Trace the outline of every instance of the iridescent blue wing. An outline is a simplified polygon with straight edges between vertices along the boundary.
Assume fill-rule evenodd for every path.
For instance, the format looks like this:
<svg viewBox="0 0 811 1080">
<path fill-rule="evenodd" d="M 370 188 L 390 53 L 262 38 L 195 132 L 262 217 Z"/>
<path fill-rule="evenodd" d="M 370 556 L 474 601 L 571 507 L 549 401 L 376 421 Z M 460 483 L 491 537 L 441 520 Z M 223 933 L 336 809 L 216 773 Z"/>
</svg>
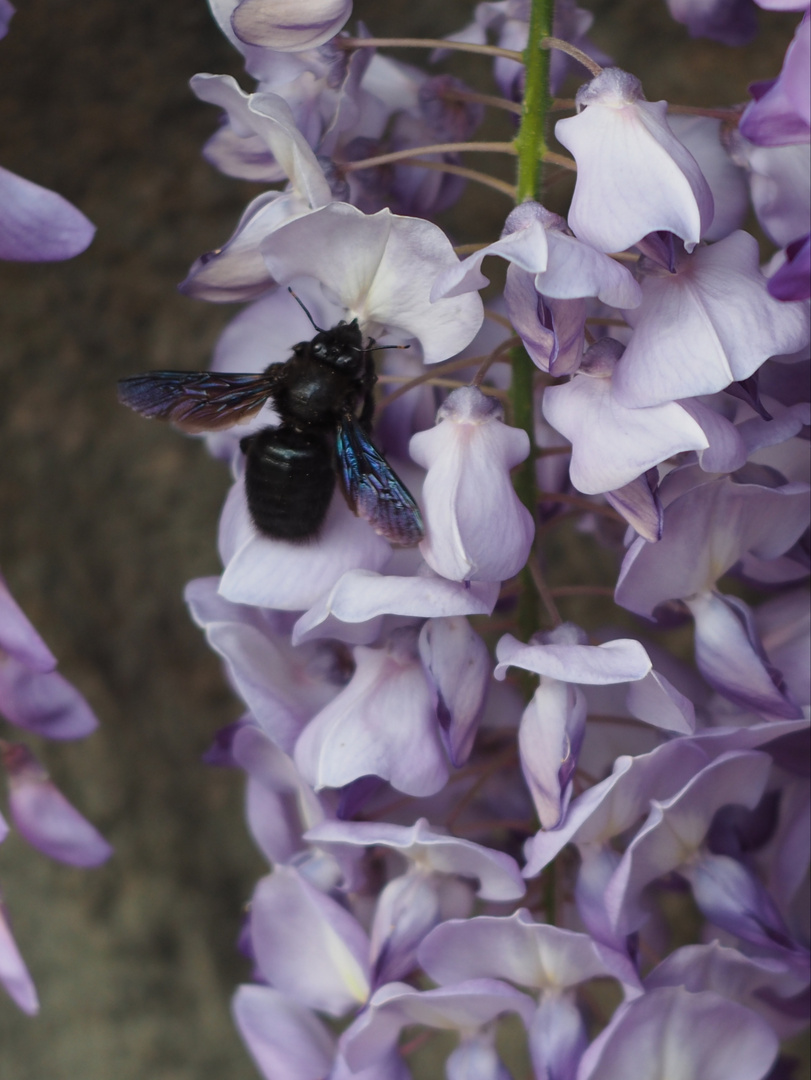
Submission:
<svg viewBox="0 0 811 1080">
<path fill-rule="evenodd" d="M 118 395 L 121 402 L 147 418 L 169 419 L 183 430 L 192 433 L 224 429 L 257 412 L 272 394 L 278 381 L 277 373 L 249 374 L 176 371 L 158 371 L 123 379 L 118 382 Z"/>
<path fill-rule="evenodd" d="M 377 532 L 391 542 L 403 546 L 414 546 L 424 537 L 424 528 L 419 508 L 410 493 L 380 452 L 374 446 L 367 435 L 354 417 L 346 416 L 340 425 L 337 437 L 337 452 L 340 476 L 346 496 L 358 515 L 368 521 Z"/>
</svg>

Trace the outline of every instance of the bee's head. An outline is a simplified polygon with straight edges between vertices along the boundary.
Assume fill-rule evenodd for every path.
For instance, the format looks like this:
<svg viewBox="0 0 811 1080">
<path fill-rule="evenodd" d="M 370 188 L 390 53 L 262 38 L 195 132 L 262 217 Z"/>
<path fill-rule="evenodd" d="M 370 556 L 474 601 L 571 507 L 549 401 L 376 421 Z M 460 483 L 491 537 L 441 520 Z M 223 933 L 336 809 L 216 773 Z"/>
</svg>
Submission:
<svg viewBox="0 0 811 1080">
<path fill-rule="evenodd" d="M 356 318 L 351 323 L 341 322 L 329 330 L 322 330 L 313 338 L 310 344 L 312 357 L 323 363 L 348 372 L 362 371 L 364 364 L 363 336 Z"/>
</svg>

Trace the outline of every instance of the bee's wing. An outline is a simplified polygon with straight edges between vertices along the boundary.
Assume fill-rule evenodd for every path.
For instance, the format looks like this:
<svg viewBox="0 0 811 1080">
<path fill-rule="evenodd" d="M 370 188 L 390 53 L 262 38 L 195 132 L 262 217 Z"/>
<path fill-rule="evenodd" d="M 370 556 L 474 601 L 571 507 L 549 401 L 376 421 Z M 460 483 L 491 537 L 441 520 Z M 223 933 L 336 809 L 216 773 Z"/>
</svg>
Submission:
<svg viewBox="0 0 811 1080">
<path fill-rule="evenodd" d="M 395 544 L 409 546 L 417 544 L 424 537 L 424 528 L 419 508 L 413 498 L 383 456 L 374 446 L 367 435 L 354 417 L 346 416 L 340 425 L 337 437 L 337 452 L 340 476 L 347 496 L 358 515 L 368 521 L 379 534 Z"/>
<path fill-rule="evenodd" d="M 210 372 L 159 371 L 119 380 L 118 395 L 121 402 L 147 418 L 169 419 L 185 432 L 196 433 L 226 428 L 256 413 L 272 394 L 278 381 L 277 373 L 249 374 L 234 374 Z"/>
</svg>

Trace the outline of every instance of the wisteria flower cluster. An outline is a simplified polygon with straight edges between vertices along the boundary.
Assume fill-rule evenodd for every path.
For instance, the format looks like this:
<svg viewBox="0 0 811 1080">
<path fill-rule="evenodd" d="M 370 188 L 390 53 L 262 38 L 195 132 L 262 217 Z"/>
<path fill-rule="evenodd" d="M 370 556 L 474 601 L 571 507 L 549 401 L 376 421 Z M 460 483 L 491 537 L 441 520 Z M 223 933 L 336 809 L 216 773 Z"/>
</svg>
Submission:
<svg viewBox="0 0 811 1080">
<path fill-rule="evenodd" d="M 444 1066 L 447 1079 L 506 1080 L 501 1018 L 524 1032 L 526 1076 L 546 1080 L 652 1080 L 661 1076 L 754 1080 L 786 1074 L 779 1042 L 804 1030 L 809 984 L 809 457 L 809 13 L 804 0 L 757 0 L 763 8 L 804 12 L 777 79 L 754 87 L 746 108 L 704 111 L 647 100 L 639 81 L 589 44 L 590 15 L 567 0 L 506 0 L 477 4 L 470 23 L 439 43 L 425 69 L 391 59 L 369 29 L 349 33 L 350 0 L 209 0 L 217 23 L 244 57 L 250 92 L 229 75 L 197 74 L 192 90 L 223 113 L 204 156 L 225 173 L 275 185 L 249 203 L 232 236 L 194 264 L 180 289 L 199 300 L 246 304 L 220 338 L 210 377 L 160 384 L 173 398 L 169 412 L 142 398 L 125 401 L 201 432 L 235 476 L 219 525 L 222 576 L 189 582 L 186 601 L 246 707 L 244 717 L 218 734 L 208 760 L 245 772 L 247 825 L 270 866 L 252 896 L 240 944 L 254 972 L 234 996 L 234 1020 L 266 1080 L 406 1080 L 418 1049 L 444 1031 L 457 1037 Z M 296 452 L 341 476 L 322 524 L 295 543 L 258 524 L 246 497 L 246 456 L 259 434 L 267 446 L 268 506 Z M 318 378 L 284 381 L 275 365 L 316 353 L 317 334 L 356 323 L 378 368 L 331 438 L 315 456 L 312 416 L 331 416 Z M 369 396 L 377 379 L 374 445 L 420 504 L 422 539 L 397 548 L 352 485 L 376 508 L 400 490 L 343 449 L 352 425 L 372 436 Z M 500 237 L 459 253 L 436 220 L 473 181 L 512 199 Z M 670 10 L 695 33 L 738 44 L 755 30 L 747 4 L 673 2 Z M 565 585 L 549 552 L 557 534 L 591 546 L 595 578 Z M 494 61 L 495 97 L 438 71 L 455 48 Z M 517 157 L 515 186 L 462 165 L 461 154 L 487 146 Z M 495 146 L 471 141 L 487 107 L 515 118 L 515 139 Z M 543 206 L 545 175 L 568 170 L 577 176 L 565 218 Z M 482 303 L 485 259 L 507 263 L 503 293 Z M 265 371 L 267 391 L 236 417 L 227 414 Z M 591 76 L 571 101 L 550 96 L 584 67 Z M 579 626 L 560 614 L 573 597 L 596 612 Z M 772 249 L 766 253 L 741 225 L 752 209 Z M 604 623 L 605 594 L 614 595 L 616 625 Z M 596 565 L 614 567 L 609 585 Z"/>
<path fill-rule="evenodd" d="M 41 737 L 58 740 L 71 740 L 85 737 L 97 727 L 97 720 L 85 699 L 57 670 L 56 658 L 20 608 L 0 574 L 0 717 L 19 728 Z M 95 828 L 73 807 L 52 782 L 45 768 L 25 744 L 0 737 L 0 761 L 8 782 L 8 808 L 13 825 L 27 842 L 50 857 L 73 866 L 90 867 L 104 863 L 113 850 Z M 0 260 L 37 262 L 69 259 L 87 249 L 96 229 L 81 212 L 60 195 L 0 167 Z M 39 1010 L 36 988 L 16 944 L 0 892 L 0 982 L 20 1008 L 31 1015 Z M 7 0 L 0 0 L 0 38 L 5 36 L 15 9 Z M 0 843 L 7 837 L 10 828 L 0 813 Z"/>
</svg>

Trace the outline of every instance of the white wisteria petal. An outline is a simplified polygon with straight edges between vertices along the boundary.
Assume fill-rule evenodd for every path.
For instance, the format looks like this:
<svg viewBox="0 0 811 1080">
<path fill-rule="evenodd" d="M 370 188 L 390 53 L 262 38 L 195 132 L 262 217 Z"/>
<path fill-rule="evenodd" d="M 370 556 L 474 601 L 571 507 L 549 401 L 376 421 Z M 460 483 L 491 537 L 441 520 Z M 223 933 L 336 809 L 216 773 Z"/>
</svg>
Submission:
<svg viewBox="0 0 811 1080">
<path fill-rule="evenodd" d="M 434 284 L 431 293 L 432 300 L 459 295 L 466 292 L 483 288 L 490 282 L 480 270 L 483 259 L 491 255 L 499 256 L 531 273 L 538 273 L 546 269 L 548 252 L 547 235 L 540 218 L 536 215 L 511 232 L 506 231 L 516 211 L 507 218 L 505 232 L 499 240 L 473 253 L 456 266 L 451 267 L 441 273 Z"/>
<path fill-rule="evenodd" d="M 503 409 L 497 401 L 471 386 L 452 391 L 438 412 L 436 427 L 413 435 L 409 447 L 412 458 L 428 470 L 422 491 L 426 535 L 419 548 L 429 566 L 442 576 L 456 581 L 502 581 L 514 576 L 525 565 L 534 536 L 534 518 L 518 499 L 508 472 L 529 454 L 529 438 L 523 430 L 502 423 Z"/>
<path fill-rule="evenodd" d="M 498 642 L 496 652 L 498 662 L 494 671 L 495 679 L 505 679 L 508 666 L 513 666 L 564 682 L 603 685 L 643 679 L 652 669 L 651 661 L 643 646 L 633 639 L 618 639 L 596 646 L 580 644 L 523 644 L 510 634 L 505 634 Z"/>
<path fill-rule="evenodd" d="M 243 985 L 238 988 L 231 1005 L 235 1023 L 262 1076 L 269 1080 L 308 1080 L 329 1074 L 335 1055 L 334 1039 L 323 1024 L 310 1009 L 277 990 L 267 986 L 253 985 Z"/>
<path fill-rule="evenodd" d="M 551 425 L 572 443 L 570 475 L 573 486 L 585 494 L 597 494 L 622 487 L 674 454 L 689 450 L 700 450 L 710 445 L 700 425 L 675 401 L 646 408 L 629 408 L 618 401 L 613 391 L 613 380 L 577 373 L 568 383 L 547 387 L 543 397 L 543 413 Z"/>
<path fill-rule="evenodd" d="M 256 298 L 275 284 L 258 247 L 268 234 L 291 220 L 309 213 L 311 208 L 308 202 L 297 193 L 270 191 L 259 196 L 247 206 L 232 237 L 220 248 L 205 254 L 196 260 L 185 279 L 177 288 L 186 295 L 211 302 L 245 302 Z"/>
<path fill-rule="evenodd" d="M 260 880 L 254 892 L 250 912 L 251 939 L 256 962 L 263 976 L 270 984 L 295 1001 L 338 1017 L 363 1004 L 370 990 L 368 937 L 359 923 L 338 902 L 316 889 L 293 867 L 277 866 L 273 872 Z"/>
<path fill-rule="evenodd" d="M 518 737 L 521 768 L 535 806 L 542 829 L 554 829 L 561 821 L 572 792 L 572 779 L 584 734 L 587 711 L 585 697 L 579 687 L 544 676 L 524 712 L 519 729 Z"/>
<path fill-rule="evenodd" d="M 259 535 L 250 519 L 242 481 L 237 482 L 225 507 L 221 527 L 221 548 L 228 554 L 219 589 L 221 595 L 232 602 L 288 611 L 305 611 L 331 589 L 347 570 L 359 568 L 378 570 L 388 563 L 392 549 L 366 522 L 352 514 L 341 494 L 336 492 L 318 538 L 302 544 L 295 544 Z M 222 537 L 223 531 L 229 534 L 227 540 Z"/>
<path fill-rule="evenodd" d="M 267 266 L 274 278 L 284 283 L 302 274 L 317 278 L 342 304 L 351 319 L 357 317 L 366 334 L 376 337 L 387 330 L 420 340 L 425 363 L 438 362 L 456 354 L 473 340 L 483 321 L 483 305 L 477 293 L 430 302 L 431 285 L 441 271 L 459 262 L 449 240 L 439 227 L 423 219 L 393 215 L 387 208 L 369 216 L 349 204 L 335 202 L 321 208 L 274 231 L 260 246 Z"/>
<path fill-rule="evenodd" d="M 333 38 L 344 26 L 352 13 L 352 0 L 309 0 L 305 5 L 298 0 L 241 0 L 234 8 L 230 23 L 237 38 L 246 43 L 280 51 L 296 52 L 316 48 Z"/>
<path fill-rule="evenodd" d="M 20 1009 L 32 1016 L 39 1012 L 39 1001 L 35 986 L 14 939 L 3 902 L 0 897 L 0 982 Z"/>
<path fill-rule="evenodd" d="M 720 241 L 678 258 L 675 275 L 652 265 L 642 281 L 643 304 L 624 313 L 634 332 L 612 378 L 616 397 L 627 407 L 639 408 L 716 392 L 753 374 L 770 356 L 791 353 L 807 344 L 809 333 L 809 312 L 805 303 L 776 301 L 768 294 L 766 281 L 759 269 L 759 249 L 755 238 L 740 230 Z"/>
<path fill-rule="evenodd" d="M 493 901 L 515 900 L 523 896 L 525 889 L 517 864 L 505 853 L 438 831 L 423 817 L 409 827 L 385 822 L 325 821 L 309 830 L 305 839 L 318 846 L 326 846 L 328 850 L 345 846 L 384 846 L 395 850 L 424 871 L 458 875 L 477 880 L 477 894 L 483 899 Z"/>
<path fill-rule="evenodd" d="M 201 73 L 192 77 L 190 84 L 193 91 L 199 99 L 218 106 L 226 111 L 232 128 L 240 137 L 259 136 L 289 179 L 293 190 L 313 208 L 325 205 L 331 201 L 330 187 L 312 149 L 299 131 L 290 107 L 282 97 L 271 93 L 246 94 L 232 76 Z"/>
<path fill-rule="evenodd" d="M 646 102 L 639 82 L 633 75 L 610 67 L 577 92 L 578 115 L 556 122 L 555 136 L 573 155 L 577 163 L 577 179 L 568 217 L 569 224 L 576 235 L 603 252 L 618 252 L 632 246 L 649 233 L 668 230 L 681 238 L 689 251 L 697 244 L 713 219 L 713 200 L 710 188 L 693 156 L 673 134 L 666 120 L 667 102 Z"/>
<path fill-rule="evenodd" d="M 427 620 L 420 633 L 419 646 L 421 659 L 434 684 L 437 695 L 437 713 L 443 738 L 451 761 L 457 768 L 465 761 L 471 752 L 480 717 L 483 711 L 490 682 L 492 663 L 489 652 L 483 640 L 472 628 L 465 617 L 453 617 Z"/>
<path fill-rule="evenodd" d="M 691 993 L 680 987 L 660 987 L 620 1006 L 609 1024 L 585 1051 L 577 1073 L 578 1080 L 658 1080 L 665 1076 L 670 1080 L 764 1080 L 780 1050 L 777 1035 L 756 1013 L 711 991 Z"/>
<path fill-rule="evenodd" d="M 355 647 L 356 669 L 349 683 L 305 728 L 296 745 L 294 759 L 303 776 L 317 790 L 325 787 L 340 788 L 361 777 L 373 775 L 388 781 L 396 789 L 415 796 L 426 796 L 438 792 L 447 781 L 448 769 L 438 731 L 432 691 L 417 653 L 414 631 L 407 629 L 393 634 L 386 648 Z"/>
<path fill-rule="evenodd" d="M 464 584 L 428 573 L 411 576 L 383 575 L 367 569 L 349 570 L 342 575 L 328 594 L 321 597 L 297 622 L 293 634 L 293 643 L 297 644 L 331 618 L 343 623 L 364 623 L 386 614 L 407 616 L 415 618 L 436 618 L 475 614 L 491 614 L 498 597 L 499 582 L 472 582 L 467 589 Z"/>
<path fill-rule="evenodd" d="M 550 298 L 573 299 L 584 297 L 595 297 L 611 307 L 632 308 L 640 304 L 642 296 L 640 288 L 627 268 L 595 248 L 558 228 L 550 228 L 547 232 L 549 251 L 547 268 L 535 276 L 535 286 L 538 292 Z"/>
<path fill-rule="evenodd" d="M 672 113 L 667 116 L 668 124 L 675 135 L 695 158 L 713 194 L 714 212 L 711 225 L 704 231 L 703 240 L 714 241 L 721 239 L 741 226 L 749 208 L 748 189 L 745 172 L 730 154 L 721 139 L 727 137 L 721 120 L 713 117 Z"/>
<path fill-rule="evenodd" d="M 520 985 L 542 990 L 566 990 L 584 981 L 609 974 L 593 941 L 587 934 L 579 933 L 535 921 L 524 907 L 508 917 L 480 916 L 471 919 L 449 920 L 434 929 L 419 949 L 420 962 L 429 976 L 440 984 L 450 984 L 469 979 L 487 977 L 503 978 Z"/>
</svg>

